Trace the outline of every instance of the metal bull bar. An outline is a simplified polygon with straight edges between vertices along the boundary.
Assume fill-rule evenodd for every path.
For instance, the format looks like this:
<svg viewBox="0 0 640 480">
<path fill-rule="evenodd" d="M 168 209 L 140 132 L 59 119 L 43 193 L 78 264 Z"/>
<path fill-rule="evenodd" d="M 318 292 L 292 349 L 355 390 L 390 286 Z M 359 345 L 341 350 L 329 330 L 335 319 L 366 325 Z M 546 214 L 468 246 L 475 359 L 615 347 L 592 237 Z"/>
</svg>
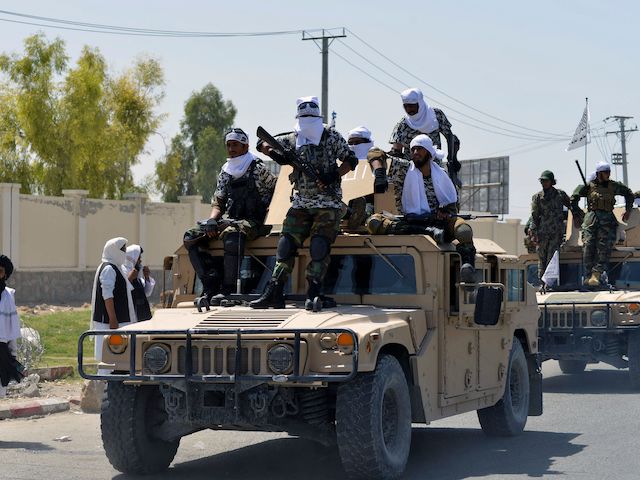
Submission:
<svg viewBox="0 0 640 480">
<path fill-rule="evenodd" d="M 87 331 L 80 335 L 78 342 L 78 372 L 82 378 L 93 380 L 151 381 L 172 380 L 185 380 L 189 382 L 237 383 L 242 381 L 287 382 L 309 383 L 314 382 L 344 382 L 352 380 L 358 372 L 358 338 L 355 332 L 350 329 L 342 328 L 312 329 L 232 329 L 199 329 L 195 328 L 184 330 L 168 330 L 160 332 L 156 330 L 126 330 Z M 350 334 L 353 340 L 353 350 L 351 354 L 352 368 L 350 373 L 326 374 L 300 374 L 301 334 L 317 334 L 318 333 Z M 294 335 L 293 372 L 288 375 L 259 375 L 241 374 L 242 343 L 244 335 L 259 335 L 268 334 L 278 338 L 287 335 Z M 150 375 L 136 374 L 136 351 L 137 339 L 138 335 L 185 335 L 185 374 L 156 374 Z M 116 334 L 129 337 L 129 373 L 111 373 L 104 375 L 86 373 L 83 362 L 84 357 L 83 346 L 85 338 L 92 336 L 106 336 Z M 204 336 L 228 335 L 235 335 L 236 342 L 234 375 L 215 374 L 199 375 L 193 373 L 192 340 L 193 335 Z M 139 371 L 143 372 L 143 364 Z"/>
<path fill-rule="evenodd" d="M 550 332 L 554 329 L 561 329 L 564 331 L 574 330 L 596 329 L 599 331 L 603 331 L 627 329 L 637 329 L 638 325 L 617 325 L 614 327 L 612 323 L 613 318 L 611 310 L 620 305 L 640 304 L 638 301 L 584 301 L 582 302 L 552 302 L 546 303 L 541 306 L 543 319 L 542 328 L 545 332 Z M 587 325 L 583 327 L 579 321 L 579 316 L 575 315 L 577 311 L 576 306 L 587 306 L 592 307 L 603 306 L 606 312 L 606 324 L 602 326 L 597 326 L 591 325 L 590 313 L 592 313 L 594 309 L 588 310 Z M 572 323 L 571 327 L 552 326 L 550 315 L 549 307 L 571 307 Z"/>
</svg>

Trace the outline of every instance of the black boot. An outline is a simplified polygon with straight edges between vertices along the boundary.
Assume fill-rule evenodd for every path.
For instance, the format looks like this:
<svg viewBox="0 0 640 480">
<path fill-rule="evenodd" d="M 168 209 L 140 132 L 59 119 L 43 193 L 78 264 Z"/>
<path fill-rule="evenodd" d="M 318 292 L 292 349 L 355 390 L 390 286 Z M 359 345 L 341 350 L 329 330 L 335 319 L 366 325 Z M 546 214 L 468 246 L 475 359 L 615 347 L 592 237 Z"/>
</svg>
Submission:
<svg viewBox="0 0 640 480">
<path fill-rule="evenodd" d="M 283 291 L 284 289 L 284 284 L 280 281 L 272 279 L 266 286 L 264 291 L 261 297 L 249 303 L 250 307 L 255 309 L 278 308 L 285 308 L 285 299 Z"/>
<path fill-rule="evenodd" d="M 468 284 L 476 283 L 475 266 L 475 256 L 476 252 L 475 247 L 471 246 L 463 245 L 458 245 L 458 251 L 461 257 L 460 281 L 464 283 L 470 283 Z"/>
<path fill-rule="evenodd" d="M 308 279 L 308 283 L 307 298 L 305 301 L 305 310 L 310 311 L 317 311 L 321 310 L 322 306 L 322 302 L 320 296 L 320 287 L 319 283 Z"/>
</svg>

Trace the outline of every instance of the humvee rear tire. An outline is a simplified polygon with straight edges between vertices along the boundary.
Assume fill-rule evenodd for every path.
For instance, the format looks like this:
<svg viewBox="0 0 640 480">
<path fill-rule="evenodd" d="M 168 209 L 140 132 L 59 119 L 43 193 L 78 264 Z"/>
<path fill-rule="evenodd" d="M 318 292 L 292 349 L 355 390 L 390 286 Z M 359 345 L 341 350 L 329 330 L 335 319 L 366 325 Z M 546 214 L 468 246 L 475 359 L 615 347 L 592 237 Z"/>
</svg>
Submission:
<svg viewBox="0 0 640 480">
<path fill-rule="evenodd" d="M 640 332 L 634 332 L 629 336 L 628 343 L 627 352 L 629 372 L 630 383 L 633 389 L 640 389 Z"/>
<path fill-rule="evenodd" d="M 410 449 L 411 435 L 411 408 L 409 392 L 405 375 L 399 362 L 394 356 L 382 354 L 379 358 L 374 372 L 359 374 L 353 381 L 342 384 L 338 389 L 336 403 L 336 423 L 337 443 L 343 467 L 350 478 L 372 479 L 377 478 L 391 479 L 401 476 L 405 468 Z"/>
<path fill-rule="evenodd" d="M 491 407 L 479 409 L 477 413 L 483 432 L 490 436 L 513 436 L 521 433 L 526 424 L 529 408 L 529 396 L 530 390 L 528 366 L 523 348 L 519 340 L 514 338 L 509 360 L 509 365 L 504 395 L 497 404 Z"/>
<path fill-rule="evenodd" d="M 586 361 L 576 360 L 559 360 L 559 366 L 561 370 L 564 374 L 578 374 L 583 373 L 586 367 L 587 363 Z"/>
<path fill-rule="evenodd" d="M 166 441 L 152 436 L 151 429 L 166 420 L 166 412 L 164 408 L 164 400 L 157 386 L 153 385 L 134 386 L 112 381 L 107 384 L 102 405 L 101 418 L 102 439 L 106 455 L 112 466 L 121 472 L 131 474 L 151 474 L 166 470 L 176 455 L 180 440 Z"/>
</svg>

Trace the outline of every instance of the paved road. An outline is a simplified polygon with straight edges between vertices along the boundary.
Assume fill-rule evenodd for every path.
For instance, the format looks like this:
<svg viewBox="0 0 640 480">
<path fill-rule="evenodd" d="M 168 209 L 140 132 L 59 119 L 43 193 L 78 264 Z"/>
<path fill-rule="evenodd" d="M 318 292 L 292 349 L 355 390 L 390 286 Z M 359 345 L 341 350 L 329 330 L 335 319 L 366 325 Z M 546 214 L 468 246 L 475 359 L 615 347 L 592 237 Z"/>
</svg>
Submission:
<svg viewBox="0 0 640 480">
<path fill-rule="evenodd" d="M 467 414 L 434 423 L 431 427 L 414 429 L 411 454 L 406 476 L 410 479 L 520 479 L 531 478 L 573 480 L 640 479 L 640 462 L 638 452 L 638 420 L 640 416 L 640 395 L 629 390 L 626 371 L 618 371 L 601 365 L 590 367 L 584 375 L 566 376 L 561 374 L 555 362 L 547 362 L 544 367 L 545 415 L 530 419 L 526 432 L 520 437 L 508 439 L 489 439 L 480 430 L 475 414 Z M 342 478 L 337 450 L 320 447 L 312 442 L 288 437 L 282 434 L 219 432 L 206 431 L 184 438 L 171 470 L 153 479 L 241 479 L 298 478 L 303 475 L 305 480 Z M 0 478 L 62 480 L 89 479 L 129 479 L 111 468 L 101 449 L 98 415 L 65 413 L 35 420 L 12 420 L 0 422 Z M 71 441 L 57 442 L 52 439 L 69 434 Z"/>
</svg>

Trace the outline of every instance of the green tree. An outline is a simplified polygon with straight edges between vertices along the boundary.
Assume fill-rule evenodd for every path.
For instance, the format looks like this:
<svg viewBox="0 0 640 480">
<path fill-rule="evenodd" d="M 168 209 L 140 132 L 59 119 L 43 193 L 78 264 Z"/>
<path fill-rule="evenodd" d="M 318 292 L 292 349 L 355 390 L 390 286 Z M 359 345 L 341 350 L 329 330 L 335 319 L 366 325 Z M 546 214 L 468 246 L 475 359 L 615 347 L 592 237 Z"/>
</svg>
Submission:
<svg viewBox="0 0 640 480">
<path fill-rule="evenodd" d="M 164 161 L 156 163 L 156 186 L 165 201 L 177 201 L 177 197 L 181 195 L 200 194 L 206 202 L 210 201 L 215 189 L 217 174 L 226 158 L 226 151 L 224 141 L 224 132 L 232 126 L 237 112 L 231 101 L 223 99 L 222 94 L 213 84 L 209 83 L 201 90 L 192 94 L 185 104 L 185 112 L 181 124 L 181 131 L 172 140 L 170 151 Z"/>
<path fill-rule="evenodd" d="M 7 130 L 0 133 L 0 159 L 19 159 L 30 173 L 6 172 L 14 176 L 19 174 L 30 186 L 29 190 L 60 196 L 62 189 L 88 189 L 91 197 L 121 198 L 123 194 L 134 189 L 131 168 L 137 161 L 149 136 L 156 130 L 163 117 L 155 111 L 163 96 L 163 73 L 159 64 L 155 59 L 140 58 L 127 70 L 116 76 L 110 75 L 106 61 L 97 49 L 84 47 L 75 65 L 70 68 L 63 41 L 58 39 L 48 42 L 43 33 L 26 38 L 24 54 L 0 55 L 0 69 L 8 79 L 4 88 L 8 93 L 0 96 L 0 112 L 6 107 L 8 112 L 0 122 Z"/>
</svg>

